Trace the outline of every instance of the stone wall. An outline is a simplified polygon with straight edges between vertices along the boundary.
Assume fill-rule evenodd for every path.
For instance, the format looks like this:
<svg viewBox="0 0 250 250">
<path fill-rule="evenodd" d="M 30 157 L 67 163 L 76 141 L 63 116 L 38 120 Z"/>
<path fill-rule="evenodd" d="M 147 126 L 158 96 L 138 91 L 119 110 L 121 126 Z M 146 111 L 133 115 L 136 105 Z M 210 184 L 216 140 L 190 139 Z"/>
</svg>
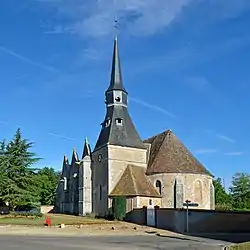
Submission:
<svg viewBox="0 0 250 250">
<path fill-rule="evenodd" d="M 105 146 L 93 152 L 92 157 L 92 209 L 95 214 L 101 216 L 103 216 L 108 213 L 108 189 L 109 191 L 108 182 L 108 148 L 109 147 Z"/>
<path fill-rule="evenodd" d="M 145 208 L 135 209 L 134 210 L 129 212 L 130 213 L 127 213 L 125 221 L 135 223 L 141 225 L 146 225 L 146 206 Z"/>
<path fill-rule="evenodd" d="M 220 211 L 190 209 L 189 212 L 189 233 L 194 234 L 205 233 L 209 233 L 213 234 L 218 233 L 250 233 L 250 212 L 242 212 Z M 181 233 L 185 233 L 187 226 L 186 214 L 186 210 L 182 209 L 177 209 L 155 208 L 155 227 L 157 228 L 169 230 Z M 136 209 L 128 214 L 127 220 L 135 223 L 142 224 L 146 225 L 147 221 L 147 210 L 144 208 L 140 209 Z"/>
<path fill-rule="evenodd" d="M 150 206 L 157 206 L 161 207 L 161 198 L 147 197 L 137 197 L 137 208 L 140 208 Z"/>
<path fill-rule="evenodd" d="M 111 207 L 112 203 L 111 199 L 108 198 L 108 196 L 115 186 L 121 177 L 124 171 L 129 164 L 133 164 L 138 166 L 147 167 L 147 149 L 141 149 L 131 148 L 116 146 L 108 145 L 93 152 L 92 157 L 93 162 L 92 166 L 93 194 L 93 210 L 95 214 L 102 216 L 108 213 L 109 208 Z M 103 193 L 100 195 L 101 191 Z"/>
<path fill-rule="evenodd" d="M 145 171 L 146 170 L 147 164 L 147 150 L 145 149 L 140 149 L 124 147 L 108 145 L 109 169 L 109 193 L 113 190 L 115 186 L 121 177 L 124 171 L 129 164 L 145 167 Z"/>
<path fill-rule="evenodd" d="M 162 174 L 150 175 L 149 178 L 156 188 L 156 181 L 160 181 L 161 185 L 162 202 L 161 207 L 168 208 L 181 208 L 186 199 L 199 204 L 199 209 L 214 209 L 214 199 L 210 196 L 214 196 L 214 190 L 211 191 L 212 185 L 212 177 L 206 175 L 194 174 L 179 174 L 166 173 Z"/>
</svg>

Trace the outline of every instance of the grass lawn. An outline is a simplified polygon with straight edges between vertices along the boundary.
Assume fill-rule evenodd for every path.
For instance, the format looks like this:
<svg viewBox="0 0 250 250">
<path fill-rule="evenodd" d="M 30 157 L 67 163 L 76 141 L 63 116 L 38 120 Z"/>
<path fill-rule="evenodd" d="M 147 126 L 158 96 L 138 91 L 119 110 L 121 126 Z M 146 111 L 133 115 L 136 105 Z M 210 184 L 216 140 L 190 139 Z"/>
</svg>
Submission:
<svg viewBox="0 0 250 250">
<path fill-rule="evenodd" d="M 42 217 L 34 218 L 10 218 L 7 216 L 0 216 L 0 224 L 3 225 L 17 225 L 42 226 L 46 223 L 45 222 L 47 216 L 51 218 L 51 222 L 53 226 L 57 225 L 61 223 L 65 224 L 66 225 L 77 225 L 84 224 L 82 225 L 101 224 L 106 224 L 109 222 L 107 221 L 102 219 L 98 219 L 87 217 L 74 216 L 70 215 L 58 214 L 49 214 Z"/>
<path fill-rule="evenodd" d="M 245 242 L 247 243 L 242 243 L 234 245 L 228 248 L 230 249 L 227 250 L 250 250 L 250 242 Z"/>
</svg>

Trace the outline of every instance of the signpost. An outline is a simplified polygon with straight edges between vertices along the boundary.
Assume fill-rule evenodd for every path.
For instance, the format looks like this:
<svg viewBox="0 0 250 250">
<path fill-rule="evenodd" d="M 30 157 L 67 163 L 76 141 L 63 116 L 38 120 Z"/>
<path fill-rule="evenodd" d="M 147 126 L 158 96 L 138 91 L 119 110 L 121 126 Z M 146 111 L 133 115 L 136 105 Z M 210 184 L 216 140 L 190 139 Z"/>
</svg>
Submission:
<svg viewBox="0 0 250 250">
<path fill-rule="evenodd" d="M 189 216 L 188 218 L 189 214 L 189 207 L 197 207 L 200 205 L 197 203 L 193 203 L 189 200 L 188 199 L 184 202 L 186 203 L 183 203 L 183 206 L 186 207 L 186 231 L 188 234 L 189 230 Z"/>
</svg>

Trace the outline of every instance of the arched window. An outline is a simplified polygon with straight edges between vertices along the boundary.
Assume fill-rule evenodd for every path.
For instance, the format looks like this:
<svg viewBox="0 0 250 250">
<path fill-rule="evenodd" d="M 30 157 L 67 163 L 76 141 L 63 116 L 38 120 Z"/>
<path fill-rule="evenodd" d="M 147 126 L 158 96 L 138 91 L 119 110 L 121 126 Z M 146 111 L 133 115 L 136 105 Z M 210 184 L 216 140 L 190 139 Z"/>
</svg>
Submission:
<svg viewBox="0 0 250 250">
<path fill-rule="evenodd" d="M 160 195 L 162 192 L 162 186 L 160 181 L 158 179 L 155 184 L 157 190 Z"/>
</svg>

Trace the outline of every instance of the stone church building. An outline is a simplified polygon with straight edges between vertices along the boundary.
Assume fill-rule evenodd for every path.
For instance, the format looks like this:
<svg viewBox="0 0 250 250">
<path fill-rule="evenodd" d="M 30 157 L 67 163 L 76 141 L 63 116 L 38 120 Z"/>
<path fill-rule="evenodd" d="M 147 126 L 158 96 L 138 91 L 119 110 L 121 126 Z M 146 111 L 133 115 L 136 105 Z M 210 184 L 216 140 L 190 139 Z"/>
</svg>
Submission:
<svg viewBox="0 0 250 250">
<path fill-rule="evenodd" d="M 91 213 L 101 216 L 107 215 L 112 204 L 112 197 L 124 195 L 127 199 L 127 211 L 145 206 L 158 206 L 166 208 L 182 208 L 186 199 L 198 203 L 200 209 L 215 209 L 214 188 L 212 182 L 213 176 L 191 153 L 182 143 L 170 129 L 142 141 L 130 116 L 128 108 L 128 93 L 123 85 L 118 46 L 117 36 L 114 41 L 114 46 L 110 84 L 105 93 L 106 113 L 97 142 L 92 151 L 86 139 L 82 155 L 80 158 L 74 148 L 70 163 L 66 155 L 64 158 L 61 178 L 57 188 L 55 207 L 56 212 L 80 215 Z"/>
</svg>

